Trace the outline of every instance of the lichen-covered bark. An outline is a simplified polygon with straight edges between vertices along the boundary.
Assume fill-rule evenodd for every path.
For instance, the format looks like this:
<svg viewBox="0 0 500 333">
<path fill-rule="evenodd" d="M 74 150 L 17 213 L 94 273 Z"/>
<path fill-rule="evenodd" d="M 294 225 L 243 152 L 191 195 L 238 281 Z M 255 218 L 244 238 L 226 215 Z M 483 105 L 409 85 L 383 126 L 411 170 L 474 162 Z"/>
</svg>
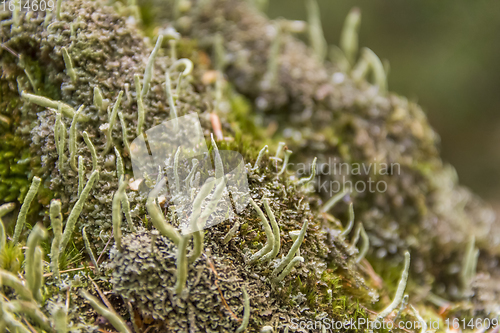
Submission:
<svg viewBox="0 0 500 333">
<path fill-rule="evenodd" d="M 380 94 L 377 88 L 365 82 L 356 84 L 349 76 L 336 68 L 336 64 L 321 64 L 304 44 L 286 33 L 282 33 L 282 44 L 278 59 L 279 65 L 277 84 L 270 87 L 265 81 L 271 46 L 276 34 L 273 24 L 247 2 L 235 0 L 200 1 L 175 22 L 163 11 L 157 15 L 158 22 L 171 22 L 184 33 L 194 37 L 207 49 L 211 49 L 216 34 L 221 34 L 227 54 L 226 74 L 237 89 L 251 100 L 266 124 L 277 123 L 276 138 L 284 138 L 294 152 L 295 162 L 311 161 L 317 155 L 319 169 L 333 163 L 359 163 L 372 166 L 398 164 L 387 176 L 379 172 L 351 172 L 339 171 L 320 176 L 317 182 L 344 180 L 367 183 L 369 179 L 387 183 L 387 191 L 364 191 L 354 194 L 356 216 L 369 231 L 372 246 L 370 256 L 375 262 L 387 257 L 401 261 L 404 250 L 410 249 L 413 255 L 412 271 L 423 282 L 433 282 L 434 291 L 447 298 L 460 298 L 460 284 L 456 268 L 463 260 L 465 244 L 473 235 L 481 252 L 479 267 L 488 272 L 500 254 L 499 224 L 491 209 L 474 194 L 460 185 L 453 167 L 442 162 L 439 156 L 439 137 L 430 126 L 420 106 L 394 93 Z M 330 197 L 331 193 L 317 188 L 324 200 Z M 144 4 L 162 6 L 157 2 L 144 0 Z"/>
</svg>

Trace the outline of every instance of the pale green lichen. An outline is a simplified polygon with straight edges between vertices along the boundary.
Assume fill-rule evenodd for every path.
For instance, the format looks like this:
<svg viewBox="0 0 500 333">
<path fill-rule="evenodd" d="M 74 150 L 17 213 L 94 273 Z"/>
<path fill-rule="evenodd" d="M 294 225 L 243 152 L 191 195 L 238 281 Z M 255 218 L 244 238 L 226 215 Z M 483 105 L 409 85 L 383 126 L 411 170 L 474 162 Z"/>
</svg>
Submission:
<svg viewBox="0 0 500 333">
<path fill-rule="evenodd" d="M 67 75 L 70 77 L 74 84 L 75 82 L 76 84 L 77 76 L 77 75 L 73 66 L 73 63 L 69 54 L 66 48 L 64 47 L 63 46 L 62 51 L 63 57 L 66 68 Z"/>
<path fill-rule="evenodd" d="M 72 237 L 77 220 L 83 208 L 85 202 L 99 175 L 99 171 L 95 169 L 92 173 L 83 190 L 81 194 L 70 213 L 68 217 L 62 238 L 61 242 L 60 251 L 60 256 L 65 250 L 68 244 Z"/>
<path fill-rule="evenodd" d="M 277 283 L 282 281 L 286 276 L 290 274 L 291 270 L 297 265 L 304 262 L 304 258 L 300 256 L 295 256 L 287 265 L 283 270 L 277 277 L 273 279 L 273 282 Z"/>
<path fill-rule="evenodd" d="M 189 238 L 188 236 L 182 235 L 179 242 L 177 251 L 176 262 L 176 275 L 177 277 L 174 289 L 177 295 L 181 295 L 181 294 L 185 287 L 187 278 L 187 273 L 188 269 L 187 267 L 188 263 L 187 256 L 186 251 L 187 253 L 187 246 Z"/>
<path fill-rule="evenodd" d="M 16 244 L 19 242 L 19 238 L 24 227 L 26 222 L 26 217 L 30 206 L 38 191 L 41 181 L 41 179 L 35 176 L 32 181 L 32 183 L 28 192 L 21 207 L 16 223 L 15 229 L 13 237 L 13 243 Z"/>
<path fill-rule="evenodd" d="M 122 97 L 124 92 L 121 90 L 118 95 L 114 105 L 108 119 L 108 127 L 106 133 L 106 145 L 103 153 L 107 153 L 111 147 L 112 143 L 113 143 L 112 132 L 116 119 L 121 102 Z"/>
<path fill-rule="evenodd" d="M 75 171 L 77 171 L 76 159 L 77 147 L 77 130 L 76 128 L 77 124 L 77 120 L 84 107 L 83 105 L 74 113 L 69 132 L 69 143 L 68 141 L 69 147 L 70 157 L 69 159 L 71 168 Z"/>
<path fill-rule="evenodd" d="M 348 224 L 340 234 L 341 237 L 343 238 L 347 236 L 351 231 L 354 225 L 354 217 L 355 219 L 353 205 L 352 201 L 349 205 L 349 217 Z"/>
<path fill-rule="evenodd" d="M 97 300 L 94 296 L 90 295 L 87 291 L 81 289 L 81 294 L 90 304 L 95 311 L 108 320 L 115 329 L 120 333 L 131 333 L 131 331 L 126 324 L 122 318 L 112 310 L 107 308 Z"/>
<path fill-rule="evenodd" d="M 121 203 L 123 199 L 123 195 L 127 183 L 122 175 L 119 180 L 119 186 L 113 197 L 112 208 L 113 235 L 115 240 L 116 247 L 121 251 L 121 240 L 122 234 L 121 230 L 122 214 L 122 210 Z"/>
<path fill-rule="evenodd" d="M 253 263 L 260 259 L 269 252 L 272 251 L 274 244 L 274 237 L 273 232 L 266 217 L 260 208 L 251 197 L 250 202 L 253 207 L 257 212 L 262 222 L 267 239 L 265 246 L 250 257 L 248 260 L 249 263 Z"/>
<path fill-rule="evenodd" d="M 327 51 L 328 46 L 324 36 L 321 22 L 319 6 L 316 0 L 306 0 L 306 6 L 308 18 L 308 24 L 309 40 L 317 58 L 321 63 L 325 59 Z"/>
<path fill-rule="evenodd" d="M 342 29 L 339 43 L 342 50 L 350 66 L 353 66 L 358 52 L 358 33 L 361 21 L 361 11 L 357 8 L 353 8 L 348 14 L 346 18 Z"/>
<path fill-rule="evenodd" d="M 268 145 L 265 145 L 259 152 L 259 153 L 256 160 L 253 168 L 251 169 L 254 170 L 258 170 L 260 164 L 263 157 L 266 152 L 268 152 Z"/>
<path fill-rule="evenodd" d="M 150 84 L 152 77 L 154 62 L 159 50 L 161 47 L 163 40 L 163 35 L 159 35 L 155 46 L 148 59 L 145 71 L 144 73 L 143 84 L 141 95 L 142 98 L 146 97 L 150 88 Z"/>
<path fill-rule="evenodd" d="M 261 259 L 263 261 L 270 261 L 274 259 L 278 254 L 280 250 L 281 243 L 280 234 L 280 230 L 273 212 L 270 207 L 268 197 L 263 199 L 265 209 L 270 221 L 273 232 L 273 236 L 274 240 L 272 250 L 264 255 Z"/>
<path fill-rule="evenodd" d="M 166 221 L 162 213 L 155 202 L 156 196 L 160 188 L 165 185 L 165 178 L 160 183 L 156 185 L 155 189 L 149 194 L 146 205 L 147 210 L 151 219 L 152 223 L 155 227 L 161 234 L 170 239 L 177 245 L 180 243 L 181 237 L 178 231 L 171 225 Z"/>
<path fill-rule="evenodd" d="M 250 300 L 248 294 L 248 293 L 245 287 L 242 287 L 243 292 L 244 304 L 244 310 L 242 322 L 241 324 L 235 332 L 240 333 L 245 331 L 248 325 L 250 317 L 250 313 L 251 309 L 250 304 Z"/>
<path fill-rule="evenodd" d="M 98 161 L 96 151 L 94 146 L 92 142 L 89 137 L 88 133 L 85 131 L 83 131 L 82 135 L 87 146 L 91 154 L 92 162 L 92 172 L 96 170 L 98 170 Z"/>
<path fill-rule="evenodd" d="M 410 253 L 407 251 L 405 254 L 404 268 L 399 281 L 396 293 L 393 300 L 387 307 L 377 314 L 377 320 L 381 321 L 400 305 L 403 300 L 404 294 L 406 287 L 409 273 L 410 261 Z"/>
<path fill-rule="evenodd" d="M 36 224 L 31 231 L 27 241 L 26 261 L 25 276 L 27 281 L 27 285 L 34 297 L 38 301 L 42 301 L 42 295 L 40 289 L 42 285 L 43 271 L 40 267 L 40 265 L 43 265 L 41 249 L 39 246 L 40 242 L 47 237 L 47 233 L 45 229 L 40 224 Z"/>
<path fill-rule="evenodd" d="M 62 238 L 62 226 L 61 203 L 59 200 L 52 200 L 50 206 L 50 218 L 53 234 L 53 238 L 51 248 L 51 269 L 54 276 L 58 279 L 60 278 L 59 269 L 59 251 L 60 245 Z"/>
<path fill-rule="evenodd" d="M 306 219 L 302 227 L 299 235 L 293 244 L 286 256 L 282 259 L 278 265 L 273 271 L 271 275 L 273 280 L 275 280 L 280 272 L 281 272 L 287 267 L 291 268 L 294 266 L 288 266 L 294 259 L 296 253 L 303 242 L 308 225 L 309 221 Z M 294 265 L 298 262 L 296 261 Z"/>
</svg>

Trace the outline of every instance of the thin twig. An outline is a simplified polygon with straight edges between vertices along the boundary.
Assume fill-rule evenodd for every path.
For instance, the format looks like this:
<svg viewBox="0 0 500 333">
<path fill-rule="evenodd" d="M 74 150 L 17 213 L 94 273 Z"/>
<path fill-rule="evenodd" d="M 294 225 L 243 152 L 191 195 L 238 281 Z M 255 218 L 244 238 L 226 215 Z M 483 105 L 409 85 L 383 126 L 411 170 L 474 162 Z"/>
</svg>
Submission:
<svg viewBox="0 0 500 333">
<path fill-rule="evenodd" d="M 8 51 L 15 56 L 15 57 L 20 58 L 18 54 L 10 48 L 4 44 L 2 43 L 1 42 L 0 46 L 3 48 Z"/>
<path fill-rule="evenodd" d="M 106 250 L 112 238 L 111 235 L 103 250 L 99 256 L 97 260 L 97 264 L 101 263 L 100 262 L 100 260 L 102 256 Z"/>
<path fill-rule="evenodd" d="M 115 312 L 116 312 L 111 304 L 99 287 L 92 278 L 89 275 L 87 276 L 93 284 L 96 290 L 100 296 L 102 300 L 109 309 Z"/>
<path fill-rule="evenodd" d="M 95 269 L 95 267 L 89 266 L 85 267 L 83 267 L 71 269 L 66 270 L 62 271 L 59 272 L 62 273 L 77 271 L 85 270 L 87 268 Z M 45 277 L 49 277 L 53 275 L 53 273 L 47 273 L 43 275 Z"/>
</svg>

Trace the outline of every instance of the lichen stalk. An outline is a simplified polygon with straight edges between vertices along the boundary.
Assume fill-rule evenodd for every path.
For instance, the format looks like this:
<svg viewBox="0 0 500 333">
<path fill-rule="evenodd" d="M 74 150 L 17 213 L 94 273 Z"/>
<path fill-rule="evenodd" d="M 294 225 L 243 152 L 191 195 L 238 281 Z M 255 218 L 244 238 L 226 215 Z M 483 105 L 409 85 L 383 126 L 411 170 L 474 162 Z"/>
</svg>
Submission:
<svg viewBox="0 0 500 333">
<path fill-rule="evenodd" d="M 57 306 L 52 315 L 53 320 L 54 324 L 54 328 L 56 332 L 57 333 L 67 333 L 68 326 L 67 319 L 67 315 L 66 308 L 62 306 Z"/>
<path fill-rule="evenodd" d="M 146 207 L 152 222 L 156 229 L 158 229 L 162 235 L 170 239 L 174 244 L 178 245 L 181 239 L 181 236 L 177 230 L 165 220 L 163 214 L 158 207 L 155 202 L 156 197 L 159 191 L 166 183 L 165 179 L 162 179 L 149 194 L 146 204 Z"/>
<path fill-rule="evenodd" d="M 141 91 L 141 96 L 142 98 L 146 96 L 149 90 L 153 72 L 154 62 L 158 52 L 161 47 L 163 40 L 163 35 L 159 35 L 157 41 L 153 50 L 151 54 L 148 59 L 144 74 L 142 92 Z"/>
<path fill-rule="evenodd" d="M 292 261 L 295 256 L 296 253 L 303 241 L 305 236 L 309 221 L 307 220 L 306 219 L 302 227 L 299 235 L 292 245 L 287 255 L 273 271 L 272 273 L 272 277 L 273 279 L 277 277 L 278 273 L 279 273 Z"/>
<path fill-rule="evenodd" d="M 122 112 L 119 112 L 118 115 L 120 122 L 122 130 L 122 138 L 125 150 L 130 153 L 130 145 L 129 145 L 127 129 L 124 117 Z"/>
<path fill-rule="evenodd" d="M 77 77 L 77 75 L 73 66 L 73 63 L 71 58 L 66 48 L 64 46 L 62 49 L 63 58 L 66 68 L 67 75 L 70 77 L 73 83 L 76 83 Z"/>
<path fill-rule="evenodd" d="M 73 207 L 67 220 L 66 224 L 62 238 L 60 249 L 60 257 L 65 250 L 72 236 L 78 218 L 83 208 L 85 202 L 99 175 L 99 171 L 95 170 L 91 175 L 84 188 L 80 196 L 77 201 Z"/>
<path fill-rule="evenodd" d="M 56 279 L 60 279 L 59 268 L 59 249 L 62 237 L 62 224 L 61 205 L 61 201 L 53 199 L 51 202 L 49 214 L 53 233 L 53 238 L 51 246 L 51 268 L 53 275 Z"/>
<path fill-rule="evenodd" d="M 316 167 L 317 157 L 315 157 L 312 163 L 311 168 L 311 175 L 308 177 L 304 177 L 299 180 L 297 184 L 298 185 L 306 184 L 312 181 L 316 175 Z"/>
<path fill-rule="evenodd" d="M 14 233 L 13 238 L 13 244 L 17 244 L 19 242 L 19 238 L 24 227 L 26 221 L 26 217 L 30 206 L 37 192 L 41 182 L 41 179 L 35 176 L 32 181 L 32 183 L 29 189 L 22 205 L 17 219 Z"/>
<path fill-rule="evenodd" d="M 281 170 L 278 172 L 277 176 L 278 176 L 282 175 L 285 171 L 287 167 L 288 163 L 290 157 L 293 152 L 292 151 L 287 149 L 286 151 L 285 149 L 285 154 L 283 164 Z"/>
<path fill-rule="evenodd" d="M 248 293 L 245 287 L 243 285 L 242 290 L 243 290 L 244 308 L 243 318 L 240 326 L 237 328 L 236 333 L 240 333 L 245 331 L 249 323 L 251 307 L 250 306 L 250 301 Z"/>
<path fill-rule="evenodd" d="M 406 286 L 409 273 L 410 261 L 410 253 L 405 251 L 405 257 L 404 268 L 401 277 L 399 281 L 397 290 L 394 298 L 392 302 L 383 310 L 377 315 L 377 320 L 379 321 L 388 316 L 392 311 L 396 309 L 398 305 L 402 302 Z"/>
<path fill-rule="evenodd" d="M 354 64 L 358 50 L 358 33 L 361 21 L 361 11 L 357 8 L 353 8 L 348 14 L 346 18 L 341 32 L 340 41 L 340 46 L 350 66 Z"/>
<path fill-rule="evenodd" d="M 114 328 L 120 333 L 132 333 L 131 331 L 121 317 L 113 311 L 107 308 L 97 300 L 94 296 L 90 295 L 87 291 L 83 290 L 82 289 L 81 293 L 83 297 L 87 300 L 95 311 L 100 315 L 107 319 Z"/>
<path fill-rule="evenodd" d="M 421 328 L 420 333 L 426 333 L 427 331 L 427 326 L 426 322 L 419 313 L 417 309 L 411 305 L 410 306 L 415 316 L 418 320 L 421 326 Z"/>
<path fill-rule="evenodd" d="M 281 242 L 280 237 L 280 230 L 279 225 L 278 225 L 273 212 L 270 207 L 268 198 L 264 198 L 266 199 L 263 199 L 265 209 L 271 223 L 272 229 L 273 229 L 273 233 L 274 241 L 272 249 L 269 253 L 265 254 L 261 259 L 263 261 L 270 261 L 272 260 L 279 254 Z"/>
<path fill-rule="evenodd" d="M 113 197 L 112 208 L 113 235 L 115 240 L 116 247 L 120 251 L 122 250 L 121 243 L 121 235 L 122 237 L 121 228 L 122 217 L 121 206 L 121 202 L 123 197 L 123 193 L 127 184 L 124 180 L 124 176 L 121 176 L 119 182 L 119 186 Z"/>
<path fill-rule="evenodd" d="M 83 157 L 81 156 L 79 156 L 78 161 L 78 189 L 77 196 L 79 197 L 83 189 L 84 181 L 84 175 L 85 169 L 84 171 Z"/>
<path fill-rule="evenodd" d="M 309 40 L 316 56 L 319 61 L 323 62 L 326 56 L 327 50 L 327 43 L 324 36 L 320 16 L 320 12 L 318 4 L 316 0 L 306 0 L 306 7 L 309 26 L 308 28 L 309 36 Z"/>
<path fill-rule="evenodd" d="M 332 197 L 325 203 L 321 209 L 321 212 L 324 213 L 328 212 L 330 209 L 334 207 L 336 203 L 337 203 L 349 193 L 349 191 L 348 189 L 344 189 L 343 191 L 338 193 Z"/>
<path fill-rule="evenodd" d="M 92 162 L 92 171 L 94 171 L 98 169 L 98 164 L 97 166 L 98 161 L 96 152 L 95 148 L 86 131 L 84 131 L 83 134 L 84 141 L 86 144 L 91 154 Z"/>
<path fill-rule="evenodd" d="M 56 120 L 55 137 L 56 142 L 55 142 L 58 152 L 59 159 L 58 160 L 58 167 L 60 172 L 64 171 L 65 161 L 65 157 L 66 137 L 67 133 L 65 124 L 62 121 L 61 116 L 62 118 L 62 114 L 59 110 Z"/>
<path fill-rule="evenodd" d="M 136 93 L 137 107 L 138 115 L 138 119 L 136 131 L 136 135 L 139 136 L 142 134 L 145 118 L 145 108 L 144 108 L 142 92 L 140 80 L 138 73 L 134 75 L 134 80 Z"/>
<path fill-rule="evenodd" d="M 24 284 L 17 276 L 12 273 L 2 269 L 0 269 L 0 285 L 5 286 L 12 288 L 21 299 L 31 301 L 34 299 L 33 294 L 26 284 Z"/>
<path fill-rule="evenodd" d="M 293 268 L 294 267 L 300 263 L 302 263 L 304 262 L 304 258 L 300 256 L 295 256 L 290 262 L 283 270 L 273 281 L 276 283 L 281 281 L 290 273 Z"/>
<path fill-rule="evenodd" d="M 216 181 L 219 182 L 224 175 L 224 170 L 222 160 L 216 143 L 214 139 L 213 134 L 211 134 L 211 141 L 214 152 L 215 175 Z"/>
<path fill-rule="evenodd" d="M 24 91 L 21 92 L 21 97 L 32 103 L 36 104 L 40 106 L 45 107 L 56 109 L 60 108 L 61 112 L 67 117 L 74 118 L 75 110 L 69 105 L 59 101 L 55 101 L 45 97 L 33 94 L 28 93 Z M 87 119 L 83 116 L 78 117 L 78 121 L 84 121 Z"/>
<path fill-rule="evenodd" d="M 268 152 L 268 145 L 266 145 L 260 150 L 254 165 L 252 169 L 253 171 L 258 170 L 260 164 L 263 157 L 266 152 Z"/>
<path fill-rule="evenodd" d="M 358 263 L 365 257 L 367 252 L 368 252 L 370 243 L 368 235 L 365 230 L 362 224 L 360 229 L 361 233 L 361 237 L 363 241 L 363 244 L 360 250 L 358 255 L 355 259 L 355 262 Z"/>
<path fill-rule="evenodd" d="M 77 124 L 77 118 L 78 120 L 80 114 L 84 107 L 83 104 L 77 111 L 74 115 L 73 118 L 70 128 L 69 133 L 69 144 L 70 160 L 70 164 L 71 168 L 75 171 L 78 171 L 76 163 L 77 143 L 77 132 L 76 128 Z"/>
<path fill-rule="evenodd" d="M 114 125 L 116 121 L 118 110 L 120 106 L 123 94 L 123 90 L 121 90 L 118 95 L 115 103 L 113 106 L 112 111 L 109 117 L 108 126 L 106 137 L 106 145 L 104 150 L 104 154 L 106 154 L 109 150 L 112 144 L 112 132 Z"/>
<path fill-rule="evenodd" d="M 262 222 L 267 239 L 266 244 L 258 251 L 249 258 L 248 262 L 253 263 L 272 250 L 274 245 L 274 237 L 273 232 L 266 217 L 260 208 L 251 197 L 250 202 L 254 208 L 257 212 Z"/>
<path fill-rule="evenodd" d="M 176 262 L 177 271 L 176 276 L 177 276 L 176 283 L 174 289 L 177 295 L 181 295 L 182 292 L 186 284 L 188 270 L 187 266 L 188 262 L 187 257 L 187 244 L 190 237 L 185 235 L 183 235 L 180 240 L 177 251 L 177 255 Z"/>
<path fill-rule="evenodd" d="M 341 237 L 345 238 L 351 231 L 354 225 L 354 221 L 355 217 L 353 208 L 353 204 L 352 201 L 349 205 L 349 219 L 348 224 L 340 234 Z"/>
<path fill-rule="evenodd" d="M 47 237 L 47 233 L 44 227 L 40 224 L 36 224 L 31 231 L 27 240 L 27 248 L 25 256 L 26 265 L 25 268 L 27 284 L 28 287 L 31 291 L 34 297 L 37 301 L 41 301 L 42 297 L 40 289 L 41 286 L 40 281 L 40 274 L 43 273 L 39 271 L 39 263 L 42 259 L 41 254 L 37 253 L 37 249 L 42 250 L 38 247 L 41 241 Z"/>
<path fill-rule="evenodd" d="M 15 208 L 15 204 L 13 203 L 7 203 L 0 206 L 0 253 L 2 253 L 4 248 L 7 243 L 7 241 L 4 223 L 3 224 L 2 217 L 5 215 L 9 213 Z"/>
</svg>

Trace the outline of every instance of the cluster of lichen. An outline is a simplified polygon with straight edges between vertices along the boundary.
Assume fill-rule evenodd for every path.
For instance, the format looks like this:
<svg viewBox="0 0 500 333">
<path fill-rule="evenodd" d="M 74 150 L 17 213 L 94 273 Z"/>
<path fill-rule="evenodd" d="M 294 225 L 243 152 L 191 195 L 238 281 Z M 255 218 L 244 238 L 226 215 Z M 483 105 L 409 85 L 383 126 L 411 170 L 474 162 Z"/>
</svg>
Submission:
<svg viewBox="0 0 500 333">
<path fill-rule="evenodd" d="M 314 6 L 310 4 L 315 54 L 288 34 L 294 31 L 286 21 L 271 23 L 245 1 L 225 0 L 164 3 L 156 5 L 174 16 L 145 20 L 142 25 L 151 36 L 159 34 L 155 47 L 143 37 L 136 4 L 106 6 L 87 0 L 64 1 L 56 13 L 2 13 L 1 33 L 6 36 L 0 51 L 3 74 L 0 80 L 1 96 L 10 100 L 9 116 L 15 120 L 6 135 L 20 144 L 6 152 L 9 170 L 15 171 L 23 183 L 0 194 L 5 202 L 28 190 L 28 177 L 35 175 L 42 180 L 34 202 L 21 208 L 13 239 L 3 250 L 3 268 L 20 271 L 18 239 L 25 239 L 27 207 L 33 208 L 26 225 L 30 227 L 40 222 L 53 226 L 48 241 L 40 243 L 51 265 L 44 264 L 35 238 L 39 226 L 28 233 L 24 278 L 15 280 L 16 286 L 26 284 L 36 300 L 29 305 L 42 313 L 35 317 L 13 305 L 24 289 L 7 290 L 8 303 L 1 305 L 10 326 L 28 317 L 30 324 L 61 333 L 67 331 L 65 313 L 71 331 L 91 331 L 95 312 L 106 320 L 95 322 L 122 331 L 231 331 L 286 330 L 293 318 L 312 320 L 328 316 L 335 320 L 360 317 L 376 319 L 387 299 L 374 305 L 380 280 L 363 257 L 367 252 L 371 263 L 383 277 L 399 276 L 400 267 L 392 268 L 385 251 L 396 255 L 409 247 L 412 252 L 412 280 L 429 282 L 447 277 L 447 269 L 439 267 L 444 260 L 450 266 L 467 231 L 453 228 L 453 218 L 462 229 L 481 216 L 485 226 L 490 226 L 486 210 L 467 192 L 461 189 L 462 201 L 454 203 L 456 185 L 438 159 L 435 137 L 419 107 L 385 91 L 384 73 L 378 58 L 367 49 L 356 63 L 358 11 L 347 19 L 342 55 L 337 49 L 334 63 L 350 75 L 324 65 Z M 132 172 L 130 144 L 135 135 L 168 119 L 192 113 L 198 114 L 207 141 L 213 131 L 219 142 L 211 141 L 211 150 L 223 149 L 239 151 L 245 158 L 252 206 L 230 220 L 189 237 L 177 233 L 170 195 L 157 203 L 146 194 L 156 183 L 150 176 L 137 187 L 126 189 Z M 401 175 L 380 177 L 390 185 L 387 193 L 370 195 L 352 193 L 358 223 L 351 242 L 345 240 L 354 225 L 353 206 L 347 207 L 348 196 L 336 206 L 308 190 L 314 174 L 310 178 L 286 171 L 288 160 L 311 160 L 317 156 L 319 166 L 330 156 L 349 162 L 396 161 L 404 167 Z M 456 281 L 467 281 L 459 290 L 470 289 L 478 258 L 474 243 L 466 254 L 463 278 L 433 284 L 440 295 L 458 298 L 452 291 Z M 379 314 L 384 318 L 398 306 L 404 311 L 409 258 L 398 289 L 392 280 L 388 288 L 396 294 L 393 303 Z M 476 245 L 488 253 L 479 257 L 480 269 L 494 261 L 496 243 L 479 232 Z M 441 234 L 425 243 L 423 234 L 434 216 L 439 216 Z M 497 275 L 491 275 L 473 286 L 481 296 Z M 267 143 L 272 149 L 261 148 L 255 142 L 275 133 Z M 375 87 L 363 80 L 369 69 L 373 70 Z M 176 171 L 175 155 L 169 157 L 166 169 Z M 141 14 L 150 13 L 151 3 L 139 3 Z M 82 268 L 75 250 L 86 252 Z M 478 311 L 487 307 L 480 297 L 475 299 Z M 50 272 L 42 288 L 40 270 Z M 343 228 L 332 214 L 350 221 Z M 102 301 L 79 289 L 95 290 Z M 283 137 L 294 154 L 276 141 Z M 207 213 L 217 213 L 218 199 Z M 275 125 L 263 130 L 262 124 L 269 120 Z M 213 54 L 214 66 L 203 49 Z M 19 164 L 20 155 L 31 160 Z M 361 235 L 363 247 L 355 248 Z M 181 40 L 173 25 L 184 34 Z M 498 306 L 489 299 L 488 307 Z M 254 123 L 253 110 L 259 115 Z M 0 181 L 11 179 L 2 174 Z"/>
</svg>

